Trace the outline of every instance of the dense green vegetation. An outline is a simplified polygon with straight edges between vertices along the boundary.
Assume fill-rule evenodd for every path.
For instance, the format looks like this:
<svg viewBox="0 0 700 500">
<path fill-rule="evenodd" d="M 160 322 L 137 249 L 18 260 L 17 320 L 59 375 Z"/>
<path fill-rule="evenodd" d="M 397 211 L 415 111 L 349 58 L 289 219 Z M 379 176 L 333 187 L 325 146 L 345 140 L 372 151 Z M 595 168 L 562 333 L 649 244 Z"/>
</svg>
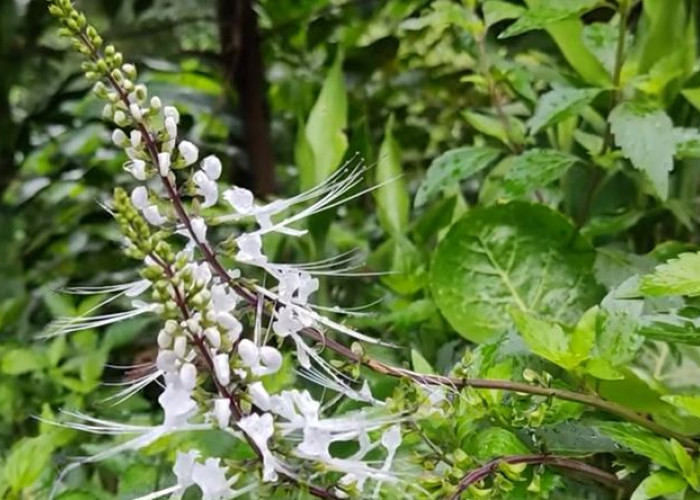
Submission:
<svg viewBox="0 0 700 500">
<path fill-rule="evenodd" d="M 173 463 L 187 449 L 222 459 L 229 478 L 238 472 L 242 498 L 407 498 L 700 499 L 700 265 L 698 195 L 700 184 L 700 69 L 698 53 L 700 6 L 695 0 L 177 0 L 109 0 L 76 2 L 88 21 L 71 14 L 64 0 L 0 1 L 0 497 L 15 500 L 135 499 L 176 485 Z M 233 340 L 232 429 L 187 430 L 163 434 L 143 445 L 63 472 L 76 458 L 104 453 L 128 438 L 85 416 L 137 426 L 159 426 L 163 420 L 162 377 L 123 399 L 124 384 L 152 371 L 160 350 L 177 351 L 164 320 L 185 320 L 167 306 L 169 283 L 177 288 L 189 240 L 192 264 L 201 264 L 242 298 L 237 310 L 245 338 L 258 340 L 259 320 L 285 359 L 275 372 L 247 375 L 239 340 Z M 270 393 L 308 389 L 330 419 L 361 409 L 367 389 L 401 435 L 400 447 L 392 448 L 393 427 L 377 426 L 329 446 L 334 460 L 353 456 L 368 438 L 375 446 L 364 460 L 379 468 L 393 459 L 393 480 L 347 478 L 333 460 L 305 463 L 279 427 L 271 450 L 296 468 L 277 482 L 266 480 L 263 455 L 238 420 L 267 412 L 252 395 L 251 376 Z M 215 154 L 223 163 L 222 175 L 210 175 L 218 194 L 234 184 L 254 192 L 259 205 L 292 197 L 330 180 L 358 177 L 342 204 L 331 203 L 292 227 L 309 233 L 269 232 L 262 241 L 266 264 L 243 259 L 241 236 L 258 224 L 242 219 L 256 209 L 239 200 L 207 204 L 206 185 L 184 148 L 172 152 L 172 170 L 164 173 L 156 155 L 167 147 L 169 129 L 159 103 L 145 104 L 143 123 L 120 100 L 133 81 L 179 112 L 177 139 L 197 144 L 200 158 Z M 314 319 L 295 337 L 271 333 L 285 299 L 260 295 L 263 286 L 282 296 L 283 280 L 266 263 L 320 262 L 318 291 L 309 300 L 340 327 Z M 143 299 L 164 306 L 118 322 L 82 320 L 133 309 L 131 298 L 86 288 L 134 282 L 142 276 L 153 286 Z M 299 343 L 347 377 L 351 398 L 314 384 Z M 199 350 L 197 405 L 229 395 Z M 206 285 L 182 278 L 195 291 L 176 306 L 206 319 Z M 133 189 L 142 184 L 125 152 L 132 146 L 144 155 L 150 192 Z M 142 192 L 167 221 L 157 229 L 139 203 Z M 311 205 L 305 200 L 294 208 L 272 212 L 277 221 Z M 208 238 L 197 238 L 188 224 L 201 219 Z M 203 498 L 192 487 L 183 498 Z"/>
</svg>

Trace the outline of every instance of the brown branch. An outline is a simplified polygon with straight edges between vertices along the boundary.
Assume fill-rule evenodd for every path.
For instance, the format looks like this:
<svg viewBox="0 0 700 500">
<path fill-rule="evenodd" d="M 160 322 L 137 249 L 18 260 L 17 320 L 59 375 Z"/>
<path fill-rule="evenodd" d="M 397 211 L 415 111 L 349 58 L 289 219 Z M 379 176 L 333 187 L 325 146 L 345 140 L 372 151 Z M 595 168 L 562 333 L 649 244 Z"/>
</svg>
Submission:
<svg viewBox="0 0 700 500">
<path fill-rule="evenodd" d="M 498 458 L 490 461 L 465 475 L 458 485 L 456 491 L 447 500 L 458 500 L 463 492 L 468 489 L 471 485 L 475 484 L 496 472 L 501 464 L 549 465 L 574 471 L 612 488 L 617 489 L 621 487 L 620 480 L 613 474 L 576 459 L 561 456 L 542 454 L 535 455 L 517 455 Z"/>
</svg>

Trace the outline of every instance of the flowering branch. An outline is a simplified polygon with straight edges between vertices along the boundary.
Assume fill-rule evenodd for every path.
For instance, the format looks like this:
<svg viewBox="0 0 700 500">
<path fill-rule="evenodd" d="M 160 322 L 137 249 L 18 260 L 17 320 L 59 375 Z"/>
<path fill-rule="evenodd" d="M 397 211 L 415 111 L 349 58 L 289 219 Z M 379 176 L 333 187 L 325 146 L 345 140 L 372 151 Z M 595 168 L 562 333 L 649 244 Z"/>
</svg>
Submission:
<svg viewBox="0 0 700 500">
<path fill-rule="evenodd" d="M 573 471 L 586 476 L 609 487 L 620 490 L 620 481 L 615 475 L 581 461 L 567 457 L 547 454 L 534 454 L 532 455 L 518 455 L 502 457 L 494 459 L 466 474 L 448 500 L 459 500 L 462 493 L 475 484 L 498 471 L 504 464 L 515 465 L 549 465 Z"/>
</svg>

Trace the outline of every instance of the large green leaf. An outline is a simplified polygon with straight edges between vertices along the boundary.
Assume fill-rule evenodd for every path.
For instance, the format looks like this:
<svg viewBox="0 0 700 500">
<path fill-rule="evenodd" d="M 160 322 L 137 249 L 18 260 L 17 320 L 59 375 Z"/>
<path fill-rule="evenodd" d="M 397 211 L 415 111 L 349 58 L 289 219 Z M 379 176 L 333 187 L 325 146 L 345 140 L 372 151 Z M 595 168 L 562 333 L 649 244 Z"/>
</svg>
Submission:
<svg viewBox="0 0 700 500">
<path fill-rule="evenodd" d="M 517 436 L 510 431 L 497 427 L 492 427 L 483 430 L 472 438 L 472 450 L 477 459 L 484 461 L 489 460 L 495 457 L 500 457 L 510 455 L 526 454 L 530 451 Z"/>
<path fill-rule="evenodd" d="M 442 190 L 486 168 L 497 159 L 501 152 L 495 148 L 469 146 L 448 151 L 432 161 L 423 181 L 418 188 L 414 202 L 416 207 L 420 207 L 437 195 Z"/>
<path fill-rule="evenodd" d="M 652 296 L 679 295 L 696 296 L 700 295 L 700 253 L 682 253 L 678 257 L 671 259 L 667 262 L 656 267 L 653 273 L 647 275 L 642 278 L 640 288 L 645 295 Z"/>
<path fill-rule="evenodd" d="M 631 160 L 634 167 L 644 172 L 650 181 L 654 191 L 659 198 L 666 199 L 668 195 L 669 173 L 673 167 L 673 159 L 676 141 L 671 120 L 664 111 L 633 102 L 626 102 L 617 106 L 611 113 L 609 118 L 612 132 L 615 137 L 616 144 L 621 148 L 624 155 Z"/>
<path fill-rule="evenodd" d="M 307 189 L 324 181 L 340 164 L 348 146 L 348 141 L 344 130 L 347 125 L 347 116 L 348 106 L 342 66 L 343 60 L 343 53 L 339 52 L 327 75 L 317 100 L 311 111 L 306 124 L 305 131 L 308 146 L 313 154 L 313 164 L 311 172 L 301 172 L 302 189 Z M 298 141 L 297 145 L 303 145 L 304 141 Z"/>
<path fill-rule="evenodd" d="M 379 220 L 386 231 L 394 235 L 400 235 L 404 233 L 408 225 L 410 202 L 408 195 L 408 188 L 406 184 L 401 166 L 401 158 L 399 146 L 393 135 L 393 115 L 386 123 L 384 139 L 380 148 L 375 180 L 380 187 L 373 192 L 377 203 Z"/>
<path fill-rule="evenodd" d="M 459 333 L 472 341 L 486 341 L 513 326 L 508 311 L 511 307 L 536 314 L 547 320 L 572 324 L 599 299 L 600 291 L 592 276 L 594 253 L 589 243 L 579 235 L 567 219 L 546 207 L 519 202 L 504 205 L 474 209 L 453 226 L 436 250 L 431 266 L 430 283 L 435 301 L 443 314 Z"/>
<path fill-rule="evenodd" d="M 53 449 L 51 442 L 48 436 L 39 436 L 31 438 L 23 438 L 15 443 L 8 456 L 3 468 L 4 479 L 13 491 L 18 492 L 33 485 L 39 478 L 48 465 Z"/>
<path fill-rule="evenodd" d="M 535 109 L 535 112 L 529 122 L 531 133 L 535 134 L 544 128 L 549 127 L 558 123 L 565 119 L 576 115 L 588 105 L 601 91 L 601 89 L 589 89 L 562 88 L 552 90 L 541 96 Z"/>
</svg>

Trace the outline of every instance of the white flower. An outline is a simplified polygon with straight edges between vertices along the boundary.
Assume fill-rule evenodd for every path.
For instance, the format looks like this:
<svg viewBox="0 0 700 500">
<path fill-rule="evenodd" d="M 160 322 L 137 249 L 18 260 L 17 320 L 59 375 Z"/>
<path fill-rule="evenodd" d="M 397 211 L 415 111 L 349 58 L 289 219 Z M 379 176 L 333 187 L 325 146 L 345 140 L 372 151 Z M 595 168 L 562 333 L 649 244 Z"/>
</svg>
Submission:
<svg viewBox="0 0 700 500">
<path fill-rule="evenodd" d="M 165 119 L 165 125 L 166 131 L 169 137 L 173 140 L 177 137 L 177 123 L 174 118 L 170 117 L 169 117 Z"/>
<path fill-rule="evenodd" d="M 176 476 L 178 485 L 184 488 L 191 486 L 194 482 L 192 477 L 193 469 L 197 459 L 200 455 L 198 451 L 194 450 L 191 450 L 186 453 L 178 452 L 176 458 L 175 464 L 173 468 L 173 472 Z"/>
<path fill-rule="evenodd" d="M 166 118 L 172 118 L 175 122 L 176 124 L 179 123 L 180 116 L 178 111 L 176 107 L 170 106 L 166 106 L 163 111 Z"/>
<path fill-rule="evenodd" d="M 203 464 L 199 463 L 195 463 L 193 467 L 192 478 L 202 492 L 202 500 L 228 500 L 234 493 L 230 486 L 226 477 L 226 468 L 220 465 L 220 459 L 208 458 Z"/>
<path fill-rule="evenodd" d="M 162 104 L 161 99 L 157 96 L 153 96 L 150 101 L 150 106 L 155 110 L 157 110 L 161 108 Z"/>
<path fill-rule="evenodd" d="M 223 354 L 215 355 L 214 360 L 214 367 L 217 378 L 221 384 L 225 386 L 229 384 L 230 380 L 230 367 L 228 354 Z"/>
<path fill-rule="evenodd" d="M 130 134 L 130 141 L 133 148 L 138 148 L 138 147 L 141 143 L 142 139 L 142 135 L 141 131 L 137 130 L 132 130 Z"/>
<path fill-rule="evenodd" d="M 253 213 L 254 208 L 254 197 L 252 192 L 246 189 L 234 186 L 234 187 L 225 191 L 223 197 L 240 215 L 249 215 Z"/>
<path fill-rule="evenodd" d="M 213 308 L 217 312 L 230 312 L 236 305 L 239 297 L 225 285 L 221 284 L 211 286 L 211 299 Z"/>
<path fill-rule="evenodd" d="M 263 411 L 269 411 L 271 408 L 271 399 L 262 382 L 258 381 L 248 385 L 248 392 L 251 397 L 253 404 Z"/>
<path fill-rule="evenodd" d="M 272 327 L 275 334 L 283 338 L 291 334 L 295 334 L 303 328 L 303 325 L 292 308 L 288 306 L 283 306 L 276 311 Z"/>
<path fill-rule="evenodd" d="M 213 206 L 217 203 L 219 192 L 217 183 L 209 178 L 205 172 L 201 171 L 197 171 L 193 176 L 193 181 L 197 187 L 196 194 L 205 198 L 201 208 L 207 208 Z"/>
<path fill-rule="evenodd" d="M 191 363 L 187 363 L 182 366 L 180 373 L 180 378 L 184 388 L 189 391 L 192 391 L 196 385 L 196 381 L 197 371 L 195 365 Z"/>
<path fill-rule="evenodd" d="M 156 361 L 156 367 L 165 373 L 171 373 L 175 371 L 178 358 L 177 354 L 171 350 L 160 350 L 157 356 Z"/>
<path fill-rule="evenodd" d="M 239 357 L 245 366 L 251 367 L 256 365 L 258 361 L 259 355 L 257 346 L 249 339 L 242 339 L 239 343 L 237 348 Z"/>
<path fill-rule="evenodd" d="M 277 372 L 280 368 L 283 360 L 280 352 L 276 348 L 269 346 L 262 346 L 259 351 L 260 355 L 260 359 L 263 366 L 254 368 L 254 373 L 257 375 L 264 375 Z M 255 373 L 256 369 L 258 373 Z"/>
<path fill-rule="evenodd" d="M 112 140 L 115 145 L 119 147 L 124 147 L 127 143 L 128 139 L 124 131 L 120 129 L 115 129 L 112 134 Z"/>
<path fill-rule="evenodd" d="M 163 177 L 167 176 L 170 170 L 171 162 L 171 157 L 170 153 L 166 152 L 162 152 L 158 154 L 158 166 L 160 174 Z"/>
<path fill-rule="evenodd" d="M 239 248 L 236 259 L 240 261 L 256 264 L 266 263 L 267 257 L 262 254 L 262 240 L 259 234 L 244 233 L 235 240 Z"/>
<path fill-rule="evenodd" d="M 142 186 L 138 186 L 132 191 L 131 195 L 131 199 L 132 203 L 136 208 L 140 210 L 144 210 L 148 205 L 148 192 L 146 187 Z"/>
<path fill-rule="evenodd" d="M 180 377 L 176 374 L 171 373 L 165 375 L 166 388 L 159 397 L 158 401 L 164 411 L 164 426 L 175 428 L 185 426 L 189 418 L 194 415 L 197 409 L 197 405 L 191 396 L 191 391 L 184 386 Z"/>
<path fill-rule="evenodd" d="M 309 296 L 315 292 L 319 289 L 319 280 L 316 278 L 312 278 L 310 274 L 306 272 L 301 272 L 299 275 L 299 286 L 297 292 L 297 302 L 301 304 L 307 304 Z"/>
<path fill-rule="evenodd" d="M 241 430 L 243 430 L 257 446 L 263 458 L 263 481 L 267 482 L 276 481 L 278 476 L 276 472 L 277 461 L 269 450 L 267 442 L 274 433 L 274 424 L 272 415 L 268 412 L 261 415 L 253 413 L 239 420 L 237 424 Z"/>
<path fill-rule="evenodd" d="M 218 329 L 210 327 L 210 328 L 205 329 L 203 333 L 209 343 L 214 349 L 218 349 L 221 345 L 221 336 Z"/>
<path fill-rule="evenodd" d="M 195 163 L 198 159 L 199 151 L 197 147 L 192 143 L 188 141 L 182 141 L 178 146 L 179 152 L 185 163 L 185 166 L 189 166 Z"/>
<path fill-rule="evenodd" d="M 223 429 L 228 427 L 230 422 L 231 414 L 230 403 L 228 399 L 222 398 L 218 398 L 214 400 L 214 406 L 213 413 L 217 421 L 218 426 Z"/>
<path fill-rule="evenodd" d="M 207 227 L 205 222 L 203 218 L 199 217 L 191 218 L 191 226 L 194 238 L 200 243 L 206 241 L 206 237 Z"/>
<path fill-rule="evenodd" d="M 218 180 L 221 174 L 222 170 L 222 166 L 221 162 L 217 157 L 213 155 L 209 155 L 202 160 L 201 168 L 205 173 L 210 180 L 214 181 Z"/>
<path fill-rule="evenodd" d="M 126 114 L 122 111 L 121 110 L 117 110 L 114 114 L 114 115 L 113 119 L 115 124 L 119 126 L 124 126 L 128 125 L 128 122 Z"/>
<path fill-rule="evenodd" d="M 157 206 L 155 205 L 151 205 L 143 209 L 142 213 L 144 217 L 150 225 L 158 226 L 162 225 L 167 222 L 167 218 L 161 215 Z"/>
<path fill-rule="evenodd" d="M 138 103 L 131 103 L 129 107 L 130 113 L 135 120 L 140 121 L 142 118 L 142 111 Z"/>
<path fill-rule="evenodd" d="M 125 165 L 125 169 L 134 176 L 137 180 L 143 181 L 146 180 L 147 176 L 146 171 L 146 164 L 143 160 L 137 159 L 131 159 L 133 160 Z"/>
<path fill-rule="evenodd" d="M 232 342 L 236 341 L 239 337 L 242 331 L 242 324 L 235 317 L 230 314 L 226 312 L 221 312 L 216 314 L 216 322 L 224 328 L 227 332 L 228 339 Z"/>
</svg>

